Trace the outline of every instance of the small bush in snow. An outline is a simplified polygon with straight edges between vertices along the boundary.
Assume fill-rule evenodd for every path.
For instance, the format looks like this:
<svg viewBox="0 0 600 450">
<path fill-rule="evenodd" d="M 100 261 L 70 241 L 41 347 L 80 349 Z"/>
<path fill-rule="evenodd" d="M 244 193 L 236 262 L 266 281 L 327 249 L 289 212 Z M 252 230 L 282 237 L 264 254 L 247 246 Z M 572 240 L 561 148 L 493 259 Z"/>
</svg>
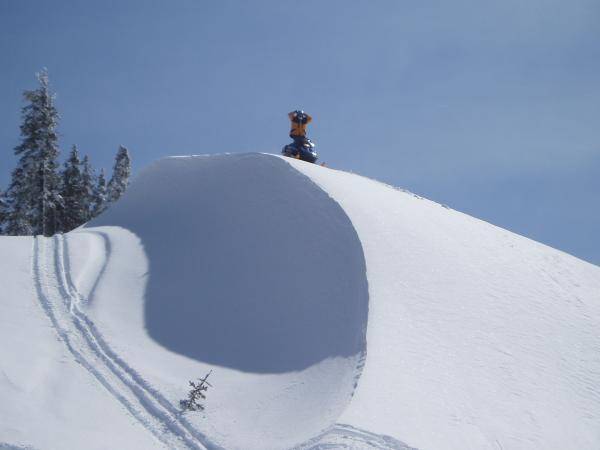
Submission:
<svg viewBox="0 0 600 450">
<path fill-rule="evenodd" d="M 202 405 L 201 401 L 206 399 L 206 395 L 204 394 L 208 389 L 208 387 L 212 387 L 207 380 L 212 371 L 211 371 L 197 382 L 191 381 L 189 383 L 191 389 L 188 394 L 188 398 L 180 401 L 180 405 L 183 411 L 195 411 L 204 410 L 204 406 Z"/>
</svg>

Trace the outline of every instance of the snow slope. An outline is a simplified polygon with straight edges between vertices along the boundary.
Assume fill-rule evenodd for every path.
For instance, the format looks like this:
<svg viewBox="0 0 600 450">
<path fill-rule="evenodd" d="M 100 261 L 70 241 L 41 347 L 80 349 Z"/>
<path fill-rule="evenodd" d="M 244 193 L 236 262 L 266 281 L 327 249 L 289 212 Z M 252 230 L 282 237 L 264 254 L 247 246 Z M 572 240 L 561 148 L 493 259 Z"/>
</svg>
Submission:
<svg viewBox="0 0 600 450">
<path fill-rule="evenodd" d="M 411 194 L 398 191 L 368 179 L 337 171 L 326 171 L 312 165 L 291 162 L 337 200 L 354 223 L 365 252 L 370 292 L 367 361 L 354 399 L 339 421 L 398 437 L 421 449 L 465 449 L 600 448 L 600 268 L 538 243 Z"/>
<path fill-rule="evenodd" d="M 48 288 L 50 281 L 45 274 L 36 274 L 32 264 L 35 260 L 33 250 L 33 239 L 28 237 L 1 237 L 0 242 L 0 274 L 2 281 L 0 295 L 0 449 L 60 449 L 153 448 L 157 443 L 139 421 L 124 413 L 121 405 L 106 393 L 105 387 L 89 374 L 65 344 L 69 337 L 59 335 L 48 315 L 39 290 Z M 109 418 L 106 422 L 107 427 L 98 425 L 103 418 Z"/>
<path fill-rule="evenodd" d="M 327 448 L 462 449 L 600 448 L 600 268 L 414 195 L 359 176 L 271 155 L 250 154 L 165 158 L 144 170 L 116 205 L 86 227 L 55 238 L 0 238 L 0 277 L 5 287 L 0 293 L 0 399 L 0 448 L 128 448 L 323 449 Z M 187 381 L 212 371 L 205 412 L 180 414 L 177 404 L 187 393 Z"/>
</svg>

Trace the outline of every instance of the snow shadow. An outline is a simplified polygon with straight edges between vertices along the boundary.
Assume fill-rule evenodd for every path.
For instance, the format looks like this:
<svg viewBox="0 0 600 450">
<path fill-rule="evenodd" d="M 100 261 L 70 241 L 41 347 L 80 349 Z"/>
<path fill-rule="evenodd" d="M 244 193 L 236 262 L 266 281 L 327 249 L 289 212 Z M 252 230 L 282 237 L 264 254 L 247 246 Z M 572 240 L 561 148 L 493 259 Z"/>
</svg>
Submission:
<svg viewBox="0 0 600 450">
<path fill-rule="evenodd" d="M 145 296 L 145 321 L 149 335 L 167 349 L 204 362 L 254 373 L 280 373 L 304 369 L 327 358 L 352 356 L 364 351 L 368 308 L 368 291 L 362 246 L 348 217 L 338 204 L 308 178 L 277 157 L 257 154 L 169 158 L 160 160 L 142 172 L 119 202 L 93 222 L 93 226 L 111 225 L 127 228 L 141 239 L 150 267 Z"/>
</svg>

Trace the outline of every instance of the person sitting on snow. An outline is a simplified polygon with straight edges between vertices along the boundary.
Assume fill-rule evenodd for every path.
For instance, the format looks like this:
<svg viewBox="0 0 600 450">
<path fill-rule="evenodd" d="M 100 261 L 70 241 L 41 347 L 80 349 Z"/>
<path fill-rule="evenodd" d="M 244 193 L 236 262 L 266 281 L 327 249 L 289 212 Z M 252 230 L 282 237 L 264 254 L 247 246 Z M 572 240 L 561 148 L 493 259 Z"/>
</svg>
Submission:
<svg viewBox="0 0 600 450">
<path fill-rule="evenodd" d="M 289 136 L 293 139 L 293 143 L 287 145 L 283 148 L 282 153 L 283 155 L 306 161 L 313 163 L 318 159 L 314 144 L 306 137 L 307 129 L 307 124 L 312 121 L 312 117 L 303 111 L 301 110 L 296 110 L 289 113 L 288 116 L 291 122 L 291 128 Z"/>
</svg>

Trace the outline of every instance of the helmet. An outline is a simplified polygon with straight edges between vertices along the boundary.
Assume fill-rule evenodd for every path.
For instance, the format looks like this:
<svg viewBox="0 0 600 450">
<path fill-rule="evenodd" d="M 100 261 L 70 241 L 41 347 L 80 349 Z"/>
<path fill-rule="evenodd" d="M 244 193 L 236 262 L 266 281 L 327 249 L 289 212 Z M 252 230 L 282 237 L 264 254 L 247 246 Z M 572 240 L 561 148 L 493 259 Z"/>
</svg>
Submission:
<svg viewBox="0 0 600 450">
<path fill-rule="evenodd" d="M 302 110 L 296 110 L 292 113 L 294 114 L 294 119 L 299 122 L 302 123 L 304 123 L 307 119 L 307 114 Z"/>
</svg>

